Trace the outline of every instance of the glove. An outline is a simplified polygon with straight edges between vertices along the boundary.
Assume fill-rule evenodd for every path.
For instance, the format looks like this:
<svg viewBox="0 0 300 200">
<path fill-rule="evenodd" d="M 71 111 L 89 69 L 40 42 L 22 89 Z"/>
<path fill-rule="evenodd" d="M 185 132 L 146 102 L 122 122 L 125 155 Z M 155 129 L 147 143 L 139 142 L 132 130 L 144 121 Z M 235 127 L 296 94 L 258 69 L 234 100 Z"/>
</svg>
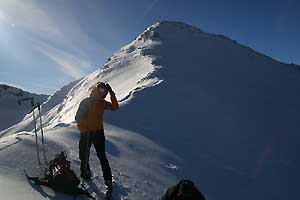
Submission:
<svg viewBox="0 0 300 200">
<path fill-rule="evenodd" d="M 111 95 L 114 95 L 115 94 L 111 87 L 108 83 L 106 83 L 106 87 L 108 91 Z"/>
</svg>

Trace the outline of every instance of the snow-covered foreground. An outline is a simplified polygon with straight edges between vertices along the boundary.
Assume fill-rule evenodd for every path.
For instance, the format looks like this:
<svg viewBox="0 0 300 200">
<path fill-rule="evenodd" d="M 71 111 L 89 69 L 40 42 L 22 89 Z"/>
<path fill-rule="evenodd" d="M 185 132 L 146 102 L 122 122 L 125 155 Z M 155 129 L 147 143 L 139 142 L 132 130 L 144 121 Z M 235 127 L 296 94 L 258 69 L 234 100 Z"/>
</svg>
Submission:
<svg viewBox="0 0 300 200">
<path fill-rule="evenodd" d="M 176 156 L 149 140 L 138 134 L 131 132 L 106 124 L 107 153 L 110 161 L 116 183 L 114 198 L 117 199 L 125 198 L 130 199 L 159 199 L 166 187 L 174 183 L 176 170 L 168 168 L 169 163 L 176 164 Z M 0 188 L 1 197 L 7 199 L 41 199 L 45 198 L 54 199 L 73 199 L 73 197 L 57 193 L 46 187 L 35 186 L 25 178 L 23 170 L 26 169 L 29 174 L 43 176 L 43 171 L 37 164 L 34 136 L 31 132 L 23 132 L 6 137 L 0 139 L 0 159 L 1 173 Z M 45 129 L 47 157 L 50 158 L 61 151 L 66 151 L 72 163 L 72 168 L 79 174 L 78 144 L 79 138 L 79 132 L 74 124 L 71 124 L 66 127 L 57 127 L 49 130 Z M 96 152 L 92 149 L 91 163 L 91 167 L 95 177 L 94 182 L 99 189 L 98 193 L 104 190 L 101 170 L 99 162 L 96 156 Z"/>
<path fill-rule="evenodd" d="M 300 144 L 299 126 L 300 100 L 300 81 L 299 66 L 284 64 L 257 52 L 223 36 L 210 34 L 182 23 L 170 22 L 161 22 L 153 25 L 147 29 L 132 42 L 115 53 L 102 68 L 87 76 L 66 86 L 50 97 L 43 107 L 42 117 L 45 123 L 48 153 L 55 154 L 61 149 L 65 149 L 73 162 L 73 166 L 78 173 L 78 146 L 79 134 L 74 123 L 74 116 L 81 100 L 89 95 L 92 87 L 98 81 L 108 81 L 114 89 L 121 106 L 118 111 L 105 113 L 108 152 L 114 174 L 118 184 L 115 195 L 132 199 L 158 199 L 166 188 L 176 183 L 179 179 L 186 178 L 193 180 L 208 199 L 264 200 L 269 199 L 299 199 L 298 187 L 300 160 L 298 155 Z M 33 127 L 31 116 L 27 115 L 23 121 L 0 133 L 1 144 L 0 159 L 0 176 L 13 181 L 8 184 L 27 184 L 22 173 L 23 168 L 31 169 L 32 174 L 39 168 L 34 168 L 35 157 L 32 133 Z M 92 167 L 98 178 L 99 164 L 93 152 Z M 40 199 L 40 194 L 24 187 L 23 193 L 32 193 L 32 199 Z M 5 190 L 3 194 L 7 195 L 12 194 L 12 200 L 21 197 Z M 102 186 L 96 177 L 97 186 Z"/>
</svg>

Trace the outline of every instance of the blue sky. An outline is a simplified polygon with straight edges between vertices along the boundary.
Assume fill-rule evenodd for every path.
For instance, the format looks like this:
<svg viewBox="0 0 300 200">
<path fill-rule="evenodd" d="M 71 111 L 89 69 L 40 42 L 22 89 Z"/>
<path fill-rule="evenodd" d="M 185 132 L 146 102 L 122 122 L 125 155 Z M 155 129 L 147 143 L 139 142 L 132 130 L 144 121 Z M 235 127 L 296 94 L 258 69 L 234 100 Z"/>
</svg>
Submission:
<svg viewBox="0 0 300 200">
<path fill-rule="evenodd" d="M 167 20 L 182 21 L 200 28 L 206 31 L 225 35 L 274 58 L 283 62 L 300 64 L 300 1 L 294 0 L 255 0 L 249 1 L 239 0 L 235 1 L 231 0 L 222 1 L 212 0 L 204 1 L 198 0 L 77 0 L 0 0 L 0 82 L 18 86 L 30 91 L 51 94 L 64 85 L 85 75 L 102 66 L 110 55 L 130 41 L 147 27 L 159 20 Z"/>
</svg>

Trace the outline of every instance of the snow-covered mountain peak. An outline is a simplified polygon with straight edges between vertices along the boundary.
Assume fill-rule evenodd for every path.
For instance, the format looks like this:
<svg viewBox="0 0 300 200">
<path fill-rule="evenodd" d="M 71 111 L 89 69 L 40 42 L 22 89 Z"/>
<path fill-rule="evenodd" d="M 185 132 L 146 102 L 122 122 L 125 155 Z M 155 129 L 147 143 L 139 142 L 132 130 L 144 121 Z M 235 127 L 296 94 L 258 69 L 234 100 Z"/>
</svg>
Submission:
<svg viewBox="0 0 300 200">
<path fill-rule="evenodd" d="M 294 200 L 298 195 L 297 183 L 300 177 L 299 170 L 300 164 L 298 156 L 300 136 L 299 120 L 300 106 L 300 76 L 296 66 L 282 63 L 270 58 L 221 35 L 210 34 L 191 26 L 177 22 L 162 21 L 154 24 L 141 33 L 137 38 L 111 56 L 102 68 L 67 86 L 55 94 L 43 105 L 45 126 L 49 132 L 63 132 L 67 129 L 71 133 L 76 132 L 74 117 L 80 101 L 89 95 L 92 88 L 97 81 L 103 81 L 111 84 L 121 105 L 120 109 L 114 113 L 105 113 L 105 123 L 119 127 L 110 127 L 108 132 L 113 134 L 110 139 L 123 152 L 119 153 L 113 152 L 116 157 L 117 166 L 127 171 L 140 169 L 140 164 L 147 164 L 146 170 L 140 177 L 156 174 L 155 170 L 164 171 L 166 161 L 178 171 L 170 172 L 178 178 L 191 178 L 210 199 L 285 199 L 287 194 Z M 152 161 L 144 162 L 147 157 L 140 139 L 127 141 L 134 133 L 147 139 L 147 149 L 151 161 L 153 154 L 157 155 L 154 169 L 148 164 Z M 27 116 L 21 123 L 1 134 L 7 135 L 23 130 L 33 130 L 31 118 Z M 148 194 L 159 194 L 163 189 L 155 185 L 163 182 L 155 178 L 150 178 L 154 184 L 146 189 Z M 179 159 L 171 160 L 157 150 L 158 146 L 177 155 Z M 139 159 L 131 154 L 132 150 L 139 155 Z M 135 195 L 145 192 L 136 190 Z M 126 162 L 120 162 L 118 155 Z M 130 154 L 123 155 L 124 150 Z M 63 137 L 69 137 L 65 133 Z M 156 145 L 148 141 L 153 141 Z"/>
<path fill-rule="evenodd" d="M 150 28 L 159 32 L 163 30 L 168 31 L 170 33 L 171 33 L 175 31 L 187 31 L 195 33 L 195 32 L 200 33 L 205 33 L 204 31 L 199 28 L 196 27 L 185 23 L 184 22 L 172 21 L 160 21 L 154 24 L 155 25 L 150 26 Z"/>
<path fill-rule="evenodd" d="M 166 21 L 159 21 L 148 28 L 135 39 L 138 41 L 142 41 L 144 42 L 148 40 L 155 41 L 160 41 L 164 39 L 164 38 L 168 38 L 181 39 L 182 36 L 184 40 L 184 36 L 198 35 L 206 36 L 210 35 L 206 33 L 200 29 L 182 22 Z"/>
<path fill-rule="evenodd" d="M 156 55 L 150 55 L 148 51 L 162 44 L 158 41 L 155 41 L 150 38 L 146 39 L 148 33 L 144 32 L 141 36 L 143 39 L 134 40 L 112 55 L 104 65 L 104 66 L 77 82 L 66 94 L 62 101 L 51 110 L 45 117 L 48 124 L 52 126 L 61 123 L 69 123 L 74 121 L 74 117 L 77 107 L 82 99 L 89 96 L 92 88 L 97 81 L 107 82 L 111 84 L 116 93 L 118 99 L 121 104 L 126 104 L 133 97 L 135 92 L 139 91 L 145 88 L 152 87 L 162 82 L 163 80 L 152 74 L 161 67 L 153 64 L 156 58 Z M 50 98 L 57 98 L 57 94 Z M 52 114 L 56 112 L 56 116 Z M 47 107 L 47 104 L 43 105 Z"/>
</svg>

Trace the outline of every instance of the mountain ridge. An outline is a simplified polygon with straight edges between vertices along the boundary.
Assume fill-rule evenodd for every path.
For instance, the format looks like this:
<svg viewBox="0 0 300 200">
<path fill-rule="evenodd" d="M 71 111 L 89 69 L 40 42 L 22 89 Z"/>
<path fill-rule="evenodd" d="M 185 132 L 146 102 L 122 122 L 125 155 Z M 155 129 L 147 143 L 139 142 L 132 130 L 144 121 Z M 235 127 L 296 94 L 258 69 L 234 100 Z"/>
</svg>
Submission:
<svg viewBox="0 0 300 200">
<path fill-rule="evenodd" d="M 105 120 L 108 128 L 108 135 L 113 131 L 115 139 L 121 131 L 124 138 L 136 134 L 149 140 L 178 157 L 174 160 L 163 154 L 158 156 L 162 159 L 155 163 L 162 163 L 154 170 L 164 170 L 166 161 L 176 169 L 169 172 L 175 179 L 190 178 L 212 199 L 230 198 L 235 199 L 283 199 L 287 193 L 292 197 L 297 197 L 297 181 L 300 177 L 297 169 L 300 165 L 297 153 L 300 139 L 296 133 L 300 131 L 297 118 L 300 108 L 300 96 L 298 92 L 300 88 L 300 78 L 297 69 L 264 55 L 224 37 L 210 35 L 197 28 L 175 23 L 161 25 L 157 23 L 145 30 L 136 39 L 113 54 L 103 67 L 70 85 L 52 97 L 57 99 L 43 115 L 46 127 L 50 132 L 58 129 L 62 132 L 70 126 L 75 133 L 74 115 L 81 100 L 89 95 L 92 88 L 97 80 L 110 83 L 121 103 L 120 109 L 114 113 L 106 113 Z M 0 133 L 8 135 L 22 130 L 33 131 L 30 116 L 26 116 L 22 122 L 6 132 Z M 142 147 L 136 148 L 137 144 L 129 144 L 129 150 L 144 152 Z M 124 166 L 116 161 L 116 165 L 124 167 L 124 171 L 130 171 L 129 165 Z M 132 156 L 130 161 L 139 166 L 139 162 Z M 118 127 L 118 131 L 110 126 Z M 157 179 L 150 180 L 157 183 Z M 157 192 L 159 188 L 152 188 Z"/>
<path fill-rule="evenodd" d="M 23 103 L 21 106 L 20 100 L 24 98 L 28 98 L 33 97 L 38 101 L 42 103 L 43 102 L 48 98 L 48 95 L 31 93 L 19 88 L 5 84 L 0 84 L 0 111 L 1 109 L 0 118 L 2 119 L 0 123 L 0 131 L 10 127 L 11 126 L 22 120 L 22 119 L 30 110 L 30 103 Z"/>
<path fill-rule="evenodd" d="M 292 62 L 288 63 L 280 60 L 265 53 L 263 53 L 259 51 L 252 47 L 250 47 L 228 36 L 222 34 L 207 32 L 202 29 L 195 26 L 181 21 L 176 21 L 162 20 L 157 22 L 145 29 L 145 31 L 151 28 L 151 27 L 156 28 L 159 26 L 164 25 L 173 26 L 173 28 L 185 29 L 184 28 L 194 31 L 214 37 L 217 39 L 224 39 L 234 43 L 240 46 L 250 50 L 258 54 L 259 55 L 264 56 L 281 63 L 297 67 L 298 68 L 300 68 L 300 64 L 297 64 Z M 136 37 L 137 38 L 142 34 Z"/>
</svg>

